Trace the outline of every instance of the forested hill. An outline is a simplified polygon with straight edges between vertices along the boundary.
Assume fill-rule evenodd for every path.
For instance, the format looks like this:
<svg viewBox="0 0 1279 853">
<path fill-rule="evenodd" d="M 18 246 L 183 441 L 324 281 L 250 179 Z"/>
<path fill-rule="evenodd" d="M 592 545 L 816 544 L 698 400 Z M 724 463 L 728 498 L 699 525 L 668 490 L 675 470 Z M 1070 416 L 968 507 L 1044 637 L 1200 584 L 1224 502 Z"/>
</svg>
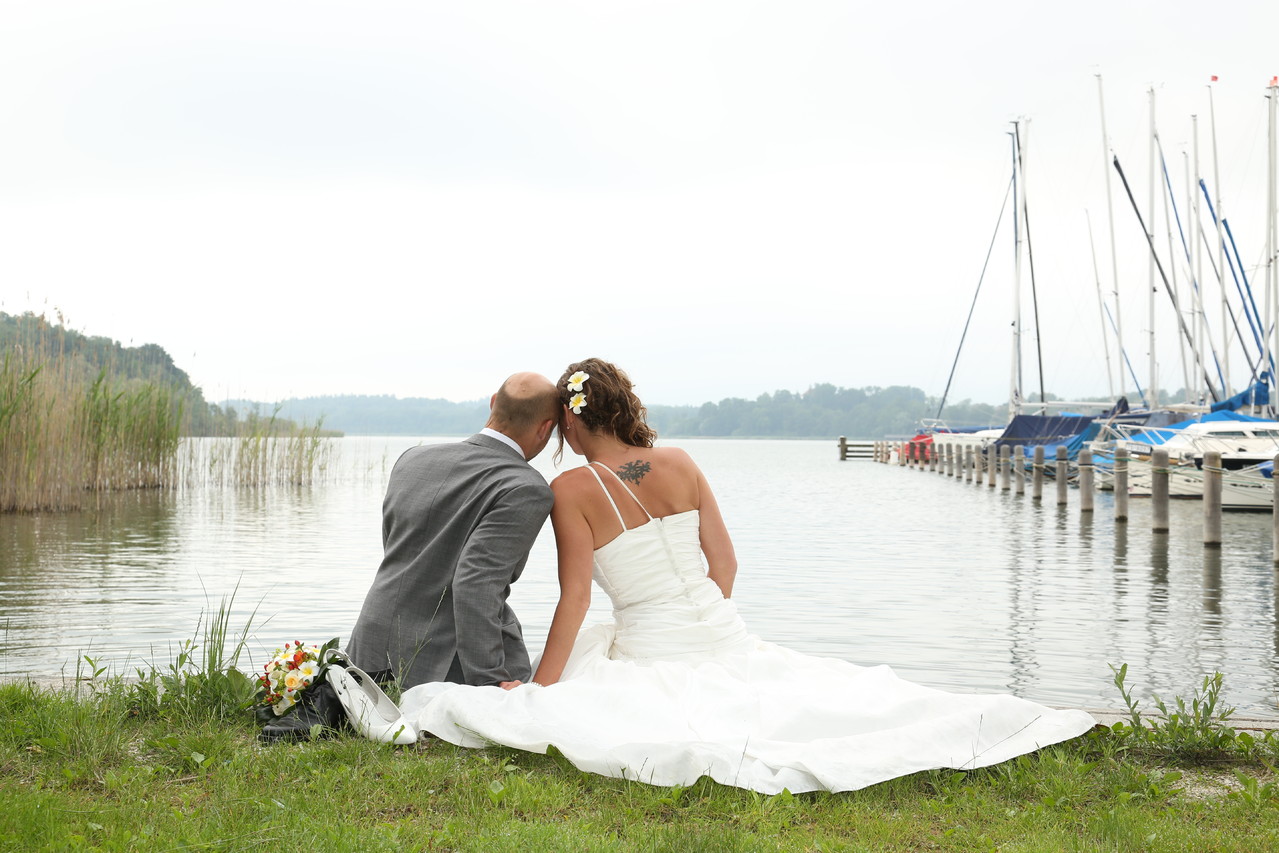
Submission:
<svg viewBox="0 0 1279 853">
<path fill-rule="evenodd" d="M 661 436 L 832 438 L 841 435 L 858 438 L 875 438 L 913 434 L 921 419 L 936 415 L 937 401 L 916 388 L 902 387 L 848 389 L 820 383 L 800 393 L 784 390 L 764 394 L 753 400 L 730 398 L 697 406 L 649 405 L 649 421 Z M 327 396 L 284 400 L 279 405 L 279 417 L 312 424 L 323 417 L 323 427 L 356 435 L 465 435 L 477 431 L 487 418 L 488 400 L 456 402 L 438 399 L 379 396 Z M 947 407 L 943 415 L 951 426 L 985 426 L 1000 421 L 994 406 L 965 401 Z M 272 412 L 274 405 L 232 399 L 222 405 L 244 411 Z"/>
<path fill-rule="evenodd" d="M 29 312 L 14 316 L 0 311 L 0 377 L 17 377 L 9 389 L 24 387 L 23 378 L 40 374 L 61 376 L 67 384 L 63 391 L 91 398 L 99 391 L 108 391 L 110 397 L 141 393 L 147 389 L 163 395 L 172 404 L 174 420 L 183 435 L 237 435 L 261 428 L 276 434 L 286 434 L 296 430 L 298 426 L 278 418 L 261 427 L 251 411 L 247 419 L 235 411 L 225 411 L 206 402 L 202 392 L 163 347 L 152 343 L 128 347 L 108 337 L 87 335 L 66 327 L 60 314 L 54 320 Z M 5 396 L 4 382 L 0 381 L 0 427 L 7 407 L 15 401 Z"/>
<path fill-rule="evenodd" d="M 75 364 L 84 372 L 94 374 L 105 369 L 118 379 L 158 382 L 184 394 L 193 392 L 198 395 L 200 390 L 193 386 L 187 373 L 178 368 L 166 350 L 155 344 L 127 347 L 107 337 L 88 336 L 29 312 L 17 316 L 0 312 L 0 354 L 21 349 L 24 356 L 39 363 L 68 362 Z"/>
</svg>

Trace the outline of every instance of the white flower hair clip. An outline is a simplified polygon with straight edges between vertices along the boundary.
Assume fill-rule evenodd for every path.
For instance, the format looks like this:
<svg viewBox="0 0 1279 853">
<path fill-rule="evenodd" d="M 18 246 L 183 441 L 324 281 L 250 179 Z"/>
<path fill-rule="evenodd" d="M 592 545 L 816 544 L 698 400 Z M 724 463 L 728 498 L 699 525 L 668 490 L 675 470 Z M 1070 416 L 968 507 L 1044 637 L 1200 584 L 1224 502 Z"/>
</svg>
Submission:
<svg viewBox="0 0 1279 853">
<path fill-rule="evenodd" d="M 587 405 L 587 396 L 583 393 L 584 383 L 591 377 L 585 372 L 579 370 L 570 376 L 567 383 L 567 390 L 571 392 L 576 392 L 570 400 L 568 405 L 574 414 L 581 415 L 581 409 Z"/>
</svg>

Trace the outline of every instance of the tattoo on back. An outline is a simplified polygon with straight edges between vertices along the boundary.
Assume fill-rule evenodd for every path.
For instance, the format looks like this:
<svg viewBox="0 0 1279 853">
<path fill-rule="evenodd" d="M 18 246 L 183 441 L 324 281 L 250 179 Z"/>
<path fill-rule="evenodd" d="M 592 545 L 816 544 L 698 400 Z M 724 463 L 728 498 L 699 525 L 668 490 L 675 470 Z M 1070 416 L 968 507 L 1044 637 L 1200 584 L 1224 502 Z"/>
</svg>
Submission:
<svg viewBox="0 0 1279 853">
<path fill-rule="evenodd" d="M 621 480 L 638 484 L 650 470 L 650 463 L 639 460 L 625 463 L 618 469 L 617 474 Z"/>
</svg>

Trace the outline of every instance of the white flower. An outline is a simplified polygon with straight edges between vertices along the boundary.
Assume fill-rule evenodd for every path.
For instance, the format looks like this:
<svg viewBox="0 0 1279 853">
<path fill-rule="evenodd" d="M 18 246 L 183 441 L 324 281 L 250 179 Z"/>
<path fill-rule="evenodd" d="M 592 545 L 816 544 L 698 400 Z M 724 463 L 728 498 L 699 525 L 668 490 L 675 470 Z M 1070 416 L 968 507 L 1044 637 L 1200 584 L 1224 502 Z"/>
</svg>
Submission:
<svg viewBox="0 0 1279 853">
<path fill-rule="evenodd" d="M 587 399 L 585 394 L 578 393 L 573 396 L 569 402 L 569 407 L 574 414 L 581 414 L 581 409 L 587 405 Z"/>
<path fill-rule="evenodd" d="M 305 661 L 300 664 L 295 672 L 299 673 L 308 684 L 313 681 L 319 671 L 319 664 L 315 661 Z"/>
<path fill-rule="evenodd" d="M 581 392 L 583 389 L 583 383 L 590 378 L 589 374 L 582 371 L 577 371 L 568 378 L 567 390 L 574 392 Z"/>
<path fill-rule="evenodd" d="M 281 697 L 272 707 L 274 712 L 277 716 L 281 716 L 294 706 L 297 701 L 294 695 L 290 693 L 284 693 Z"/>
</svg>

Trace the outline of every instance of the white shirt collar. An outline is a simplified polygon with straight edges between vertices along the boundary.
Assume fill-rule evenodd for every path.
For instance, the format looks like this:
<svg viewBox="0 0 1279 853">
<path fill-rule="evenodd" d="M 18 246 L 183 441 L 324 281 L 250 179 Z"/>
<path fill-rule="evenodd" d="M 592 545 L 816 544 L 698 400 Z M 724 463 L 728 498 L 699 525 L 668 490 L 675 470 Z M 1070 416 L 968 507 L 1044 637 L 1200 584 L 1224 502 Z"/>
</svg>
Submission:
<svg viewBox="0 0 1279 853">
<path fill-rule="evenodd" d="M 480 433 L 498 440 L 512 448 L 524 459 L 525 454 L 524 451 L 515 440 L 500 432 L 487 427 L 481 429 Z"/>
</svg>

